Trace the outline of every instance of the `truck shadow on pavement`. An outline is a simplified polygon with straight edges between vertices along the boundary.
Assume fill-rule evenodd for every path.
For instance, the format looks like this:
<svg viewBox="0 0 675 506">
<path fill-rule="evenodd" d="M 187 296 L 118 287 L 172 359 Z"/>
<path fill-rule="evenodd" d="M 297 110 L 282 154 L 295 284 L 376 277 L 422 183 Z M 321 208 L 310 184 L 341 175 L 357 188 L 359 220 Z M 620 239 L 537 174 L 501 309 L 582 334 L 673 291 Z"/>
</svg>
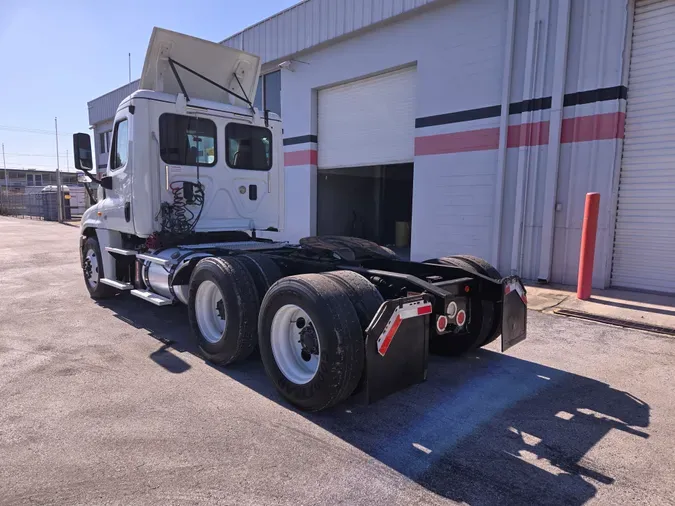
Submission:
<svg viewBox="0 0 675 506">
<path fill-rule="evenodd" d="M 607 465 L 596 461 L 588 452 L 612 430 L 622 431 L 631 446 L 650 435 L 640 429 L 649 426 L 650 407 L 632 395 L 596 380 L 487 350 L 481 350 L 460 358 L 431 357 L 427 381 L 366 407 L 355 397 L 329 410 L 319 413 L 297 413 L 382 463 L 442 497 L 470 504 L 583 504 L 596 495 L 599 487 L 615 486 L 616 481 Z M 158 349 L 150 358 L 171 372 L 178 373 L 188 369 L 189 365 L 173 352 L 199 354 L 190 341 L 186 308 L 149 308 L 124 298 L 116 298 L 100 303 L 126 322 L 149 331 L 150 335 L 160 341 Z M 254 354 L 249 360 L 226 368 L 207 363 L 229 377 L 290 410 L 297 411 L 280 397 L 266 376 L 258 357 Z"/>
</svg>

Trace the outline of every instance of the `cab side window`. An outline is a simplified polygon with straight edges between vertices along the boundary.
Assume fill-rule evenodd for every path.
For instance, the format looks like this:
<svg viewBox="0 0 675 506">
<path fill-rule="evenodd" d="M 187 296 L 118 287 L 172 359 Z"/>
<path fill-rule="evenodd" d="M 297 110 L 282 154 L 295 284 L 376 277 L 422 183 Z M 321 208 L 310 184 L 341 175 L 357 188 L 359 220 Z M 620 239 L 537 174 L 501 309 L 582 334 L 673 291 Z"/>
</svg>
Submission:
<svg viewBox="0 0 675 506">
<path fill-rule="evenodd" d="M 217 159 L 216 125 L 212 120 L 168 113 L 161 115 L 159 119 L 160 155 L 162 160 L 168 164 L 190 166 L 215 166 Z"/>
<path fill-rule="evenodd" d="M 226 127 L 226 157 L 227 165 L 231 168 L 249 170 L 267 171 L 271 169 L 272 165 L 272 134 L 270 130 L 266 128 L 237 123 L 229 123 Z"/>
<path fill-rule="evenodd" d="M 113 149 L 111 155 L 111 169 L 115 170 L 125 166 L 128 160 L 128 152 L 129 142 L 128 131 L 128 121 L 124 119 L 116 123 L 113 136 Z"/>
</svg>

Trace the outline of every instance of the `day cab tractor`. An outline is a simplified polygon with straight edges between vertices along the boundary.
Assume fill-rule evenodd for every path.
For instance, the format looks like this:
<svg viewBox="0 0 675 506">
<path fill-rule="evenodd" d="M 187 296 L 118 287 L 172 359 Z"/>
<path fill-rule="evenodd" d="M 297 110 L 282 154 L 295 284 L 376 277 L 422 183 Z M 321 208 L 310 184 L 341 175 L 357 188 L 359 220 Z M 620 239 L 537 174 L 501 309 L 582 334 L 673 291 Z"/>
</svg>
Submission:
<svg viewBox="0 0 675 506">
<path fill-rule="evenodd" d="M 518 276 L 503 277 L 484 260 L 463 254 L 417 262 L 401 260 L 389 249 L 363 239 L 339 236 L 307 237 L 294 244 L 273 239 L 284 229 L 285 204 L 282 123 L 278 115 L 252 107 L 261 66 L 259 57 L 228 47 L 155 27 L 150 41 L 138 90 L 123 100 L 116 111 L 107 170 L 102 178 L 95 176 L 89 135 L 74 134 L 75 166 L 98 184 L 98 201 L 82 216 L 80 253 L 85 282 L 92 299 L 100 299 L 126 292 L 156 306 L 187 304 L 192 336 L 205 359 L 225 366 L 245 359 L 258 347 L 266 373 L 284 399 L 304 410 L 323 410 L 357 393 L 369 403 L 426 379 L 429 352 L 454 356 L 487 345 L 500 336 L 502 351 L 523 340 L 526 333 L 526 294 Z"/>
</svg>

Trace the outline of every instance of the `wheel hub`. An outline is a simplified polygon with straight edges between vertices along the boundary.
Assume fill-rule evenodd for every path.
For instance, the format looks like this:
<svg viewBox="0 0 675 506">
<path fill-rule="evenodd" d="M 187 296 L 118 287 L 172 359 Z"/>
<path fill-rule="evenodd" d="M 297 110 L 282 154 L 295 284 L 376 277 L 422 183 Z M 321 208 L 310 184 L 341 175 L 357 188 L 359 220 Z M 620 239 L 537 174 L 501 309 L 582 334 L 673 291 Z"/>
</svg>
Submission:
<svg viewBox="0 0 675 506">
<path fill-rule="evenodd" d="M 319 355 L 318 340 L 313 324 L 309 324 L 300 329 L 300 337 L 299 342 L 302 348 L 301 353 L 302 357 L 305 361 L 309 361 L 311 355 Z"/>
<path fill-rule="evenodd" d="M 89 249 L 86 254 L 83 264 L 83 268 L 86 280 L 93 289 L 98 285 L 99 277 L 98 260 L 96 254 L 92 249 Z"/>
<path fill-rule="evenodd" d="M 224 303 L 222 299 L 216 303 L 216 311 L 218 316 L 221 320 L 225 320 L 225 314 Z"/>
<path fill-rule="evenodd" d="M 313 379 L 319 368 L 321 349 L 320 339 L 317 330 L 308 314 L 300 307 L 293 304 L 287 304 L 279 309 L 273 318 L 270 338 L 270 342 L 275 361 L 281 373 L 289 380 L 297 384 L 306 384 Z"/>
<path fill-rule="evenodd" d="M 221 340 L 227 324 L 224 299 L 219 287 L 212 281 L 208 280 L 204 280 L 197 289 L 194 306 L 195 310 L 195 315 L 199 329 L 204 339 L 210 343 L 215 344 Z"/>
</svg>

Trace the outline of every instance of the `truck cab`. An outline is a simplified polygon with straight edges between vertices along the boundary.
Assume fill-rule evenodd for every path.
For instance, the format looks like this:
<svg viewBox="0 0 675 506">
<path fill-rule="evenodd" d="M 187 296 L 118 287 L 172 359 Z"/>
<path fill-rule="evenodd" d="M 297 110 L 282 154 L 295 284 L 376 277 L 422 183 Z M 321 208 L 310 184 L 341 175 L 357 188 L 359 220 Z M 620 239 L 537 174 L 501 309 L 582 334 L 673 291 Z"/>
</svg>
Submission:
<svg viewBox="0 0 675 506">
<path fill-rule="evenodd" d="M 278 231 L 283 228 L 284 193 L 282 127 L 279 116 L 252 108 L 260 67 L 259 57 L 231 48 L 162 29 L 154 29 L 141 77 L 140 89 L 121 102 L 115 115 L 111 146 L 106 172 L 102 182 L 105 196 L 82 217 L 82 229 L 105 229 L 144 238 L 163 231 L 174 233 L 256 230 Z M 87 137 L 77 149 L 86 150 Z"/>
</svg>

